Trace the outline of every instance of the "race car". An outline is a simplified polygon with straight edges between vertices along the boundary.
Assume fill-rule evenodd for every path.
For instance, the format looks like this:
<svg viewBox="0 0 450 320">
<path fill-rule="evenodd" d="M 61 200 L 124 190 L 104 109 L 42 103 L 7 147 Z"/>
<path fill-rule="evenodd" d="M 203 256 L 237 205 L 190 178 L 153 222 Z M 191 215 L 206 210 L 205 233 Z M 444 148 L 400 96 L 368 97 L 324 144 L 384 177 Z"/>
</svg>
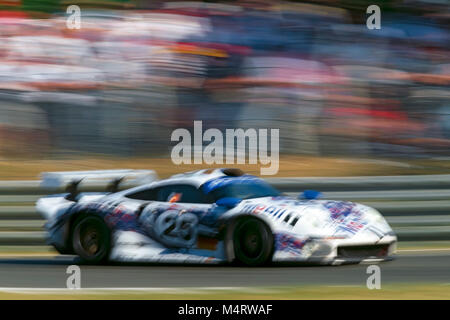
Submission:
<svg viewBox="0 0 450 320">
<path fill-rule="evenodd" d="M 207 169 L 175 175 L 167 179 L 154 181 L 120 191 L 116 190 L 123 177 L 112 182 L 113 190 L 108 193 L 77 193 L 77 186 L 88 173 L 70 174 L 69 192 L 40 198 L 36 204 L 37 210 L 47 219 L 48 243 L 52 245 L 62 254 L 75 254 L 88 263 L 98 264 L 109 262 L 178 263 L 216 264 L 231 263 L 248 266 L 259 266 L 275 262 L 303 262 L 323 264 L 355 263 L 367 260 L 380 261 L 390 259 L 395 252 L 397 237 L 381 214 L 371 207 L 351 202 L 324 200 L 317 199 L 317 192 L 303 192 L 299 198 L 289 197 L 282 194 L 262 179 L 245 173 L 238 169 Z"/>
</svg>

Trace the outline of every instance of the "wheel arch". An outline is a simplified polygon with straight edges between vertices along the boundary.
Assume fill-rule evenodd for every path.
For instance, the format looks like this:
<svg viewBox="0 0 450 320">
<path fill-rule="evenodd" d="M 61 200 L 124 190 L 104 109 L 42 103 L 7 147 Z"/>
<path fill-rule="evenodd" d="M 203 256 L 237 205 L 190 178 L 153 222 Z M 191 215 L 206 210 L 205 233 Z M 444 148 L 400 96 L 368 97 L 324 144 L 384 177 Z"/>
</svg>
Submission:
<svg viewBox="0 0 450 320">
<path fill-rule="evenodd" d="M 224 222 L 226 226 L 224 235 L 225 253 L 226 260 L 229 264 L 236 260 L 234 248 L 233 235 L 234 229 L 238 222 L 242 220 L 251 218 L 256 219 L 260 221 L 267 226 L 270 231 L 272 235 L 272 256 L 275 246 L 275 237 L 273 229 L 269 223 L 264 219 L 260 217 L 250 213 L 241 213 L 228 217 Z"/>
<path fill-rule="evenodd" d="M 65 236 L 66 250 L 67 252 L 72 254 L 74 253 L 74 249 L 72 244 L 73 232 L 75 227 L 75 223 L 80 219 L 86 216 L 92 216 L 90 215 L 96 216 L 102 219 L 104 217 L 95 210 L 91 210 L 83 208 L 84 209 L 73 210 L 70 214 L 68 218 L 67 225 L 66 238 Z M 109 228 L 108 224 L 105 223 L 108 227 Z"/>
<path fill-rule="evenodd" d="M 82 258 L 85 262 L 92 263 L 103 263 L 108 261 L 113 239 L 112 229 L 105 221 L 103 216 L 96 211 L 91 211 L 80 211 L 72 217 L 72 222 L 70 226 L 70 235 L 69 240 L 73 252 Z M 83 253 L 78 251 L 83 247 L 80 236 L 82 228 L 92 228 L 92 223 L 94 223 L 94 229 L 96 234 L 100 234 L 100 239 L 99 246 L 103 252 L 100 257 L 96 257 L 97 253 L 95 252 L 93 257 L 82 256 L 86 254 L 86 248 L 82 249 Z"/>
</svg>

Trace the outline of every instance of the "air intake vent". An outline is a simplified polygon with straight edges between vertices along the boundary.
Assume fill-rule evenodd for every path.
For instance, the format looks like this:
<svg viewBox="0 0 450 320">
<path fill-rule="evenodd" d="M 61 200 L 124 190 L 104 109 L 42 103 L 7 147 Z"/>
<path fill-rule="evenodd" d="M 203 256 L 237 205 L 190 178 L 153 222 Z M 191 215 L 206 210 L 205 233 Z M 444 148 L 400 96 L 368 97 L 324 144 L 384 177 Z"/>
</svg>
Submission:
<svg viewBox="0 0 450 320">
<path fill-rule="evenodd" d="M 225 175 L 230 176 L 236 177 L 241 176 L 245 174 L 241 169 L 235 168 L 225 168 L 227 169 L 223 169 L 222 171 Z"/>
<path fill-rule="evenodd" d="M 341 258 L 378 258 L 387 256 L 388 252 L 389 244 L 379 244 L 377 245 L 368 245 L 346 246 L 342 246 L 338 247 L 338 257 Z"/>
</svg>

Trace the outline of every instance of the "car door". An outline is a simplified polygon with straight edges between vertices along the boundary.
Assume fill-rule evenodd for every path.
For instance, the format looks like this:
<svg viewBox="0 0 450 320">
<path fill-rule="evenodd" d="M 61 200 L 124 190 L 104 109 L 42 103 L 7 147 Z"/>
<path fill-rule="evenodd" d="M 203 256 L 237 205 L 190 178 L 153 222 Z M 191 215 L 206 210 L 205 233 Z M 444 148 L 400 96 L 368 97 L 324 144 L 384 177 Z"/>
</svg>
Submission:
<svg viewBox="0 0 450 320">
<path fill-rule="evenodd" d="M 151 201 L 143 210 L 139 219 L 144 228 L 154 239 L 159 241 L 169 247 L 180 247 L 187 248 L 191 247 L 196 243 L 200 216 L 209 210 L 213 202 L 211 198 L 196 187 L 192 185 L 178 183 L 157 187 L 151 190 L 140 191 L 142 193 L 133 195 L 133 197 L 138 197 L 142 200 Z"/>
</svg>

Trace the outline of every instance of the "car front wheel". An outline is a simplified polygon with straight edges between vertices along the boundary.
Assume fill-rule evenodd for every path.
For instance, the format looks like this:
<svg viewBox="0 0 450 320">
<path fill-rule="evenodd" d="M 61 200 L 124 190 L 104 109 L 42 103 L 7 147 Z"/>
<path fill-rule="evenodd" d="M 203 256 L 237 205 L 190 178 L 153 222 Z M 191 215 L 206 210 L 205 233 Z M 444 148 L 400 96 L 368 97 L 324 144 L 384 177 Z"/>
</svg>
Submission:
<svg viewBox="0 0 450 320">
<path fill-rule="evenodd" d="M 235 222 L 232 232 L 232 241 L 234 250 L 235 262 L 242 265 L 253 266 L 259 266 L 271 262 L 274 248 L 274 241 L 272 232 L 265 222 L 259 219 L 251 217 L 243 217 Z"/>
</svg>

